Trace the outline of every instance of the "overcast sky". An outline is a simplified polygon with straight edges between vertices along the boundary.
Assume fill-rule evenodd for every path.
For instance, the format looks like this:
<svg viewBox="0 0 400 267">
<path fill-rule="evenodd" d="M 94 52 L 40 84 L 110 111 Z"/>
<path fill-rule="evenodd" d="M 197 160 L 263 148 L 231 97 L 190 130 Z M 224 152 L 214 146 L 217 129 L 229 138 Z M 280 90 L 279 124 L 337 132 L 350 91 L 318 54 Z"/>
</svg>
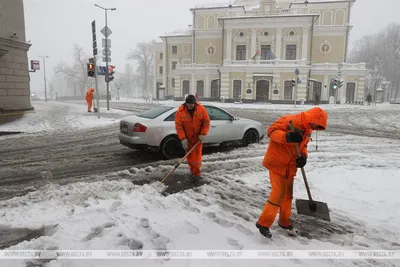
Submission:
<svg viewBox="0 0 400 267">
<path fill-rule="evenodd" d="M 99 31 L 104 27 L 105 19 L 103 10 L 94 6 L 95 3 L 104 7 L 114 7 L 118 10 L 109 13 L 108 26 L 113 32 L 110 38 L 112 42 L 112 64 L 116 65 L 116 71 L 124 71 L 127 53 L 139 42 L 155 39 L 166 32 L 187 27 L 193 20 L 189 9 L 195 5 L 216 2 L 229 2 L 229 0 L 156 0 L 56 0 L 24 0 L 27 41 L 31 41 L 32 45 L 28 54 L 29 60 L 38 59 L 39 55 L 50 57 L 46 60 L 46 72 L 49 80 L 53 74 L 55 65 L 60 61 L 65 61 L 72 64 L 72 47 L 75 42 L 83 47 L 88 55 L 92 55 L 91 22 L 96 19 L 98 46 L 101 46 L 101 41 L 103 37 Z M 400 0 L 359 0 L 353 5 L 351 22 L 354 27 L 351 33 L 350 44 L 364 35 L 376 32 L 392 22 L 400 22 L 398 14 L 400 7 Z M 39 93 L 44 87 L 43 76 L 43 70 L 31 74 L 31 91 Z"/>
</svg>

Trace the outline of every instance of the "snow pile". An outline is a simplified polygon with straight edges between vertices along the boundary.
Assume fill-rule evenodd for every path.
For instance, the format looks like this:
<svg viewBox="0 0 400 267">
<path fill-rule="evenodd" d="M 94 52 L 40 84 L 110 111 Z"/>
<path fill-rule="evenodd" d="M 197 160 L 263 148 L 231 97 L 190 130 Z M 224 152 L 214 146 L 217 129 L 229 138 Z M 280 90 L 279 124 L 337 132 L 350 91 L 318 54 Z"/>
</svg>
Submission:
<svg viewBox="0 0 400 267">
<path fill-rule="evenodd" d="M 66 186 L 50 185 L 25 196 L 0 202 L 0 217 L 5 227 L 37 227 L 57 225 L 55 232 L 8 248 L 11 249 L 86 249 L 90 250 L 103 249 L 188 249 L 236 249 L 240 250 L 303 249 L 399 249 L 400 217 L 398 192 L 400 172 L 400 144 L 394 140 L 327 134 L 320 135 L 318 152 L 309 145 L 310 157 L 306 169 L 314 200 L 327 202 L 330 209 L 332 222 L 322 222 L 309 217 L 298 216 L 293 205 L 293 222 L 302 231 L 308 232 L 310 238 L 305 237 L 291 238 L 280 234 L 275 224 L 272 230 L 274 236 L 272 241 L 260 235 L 254 225 L 265 203 L 270 188 L 268 174 L 261 164 L 267 144 L 258 144 L 224 153 L 218 153 L 204 156 L 203 176 L 212 183 L 164 197 L 149 185 L 138 186 L 132 184 L 131 180 L 162 178 L 173 166 L 175 161 L 167 161 L 162 164 L 107 174 L 107 178 L 113 180 L 71 184 Z M 137 263 L 143 266 L 249 266 L 266 263 L 262 261 L 232 260 L 210 261 L 180 260 L 175 261 L 147 260 Z M 314 260 L 274 261 L 274 266 L 332 266 L 332 261 Z M 89 260 L 51 260 L 46 267 L 72 266 L 89 266 Z M 307 198 L 300 171 L 295 183 L 294 198 Z M 99 261 L 90 261 L 91 266 L 127 266 L 133 263 L 126 261 Z M 1 266 L 25 267 L 25 262 L 21 260 L 1 261 Z M 188 174 L 188 167 L 184 165 L 169 179 L 177 179 Z M 376 261 L 362 260 L 358 266 L 376 266 Z M 341 260 L 340 266 L 353 266 L 354 262 Z M 378 266 L 394 266 L 394 262 L 381 261 Z"/>
<path fill-rule="evenodd" d="M 25 114 L 22 118 L 9 123 L 4 124 L 0 126 L 0 131 L 17 131 L 27 133 L 40 133 L 60 131 L 71 131 L 102 126 L 119 122 L 119 119 L 123 117 L 131 114 L 131 112 L 116 110 L 107 111 L 105 108 L 101 108 L 100 118 L 98 118 L 97 113 L 91 113 L 87 112 L 87 106 L 73 103 L 57 102 L 33 102 L 34 112 Z"/>
</svg>

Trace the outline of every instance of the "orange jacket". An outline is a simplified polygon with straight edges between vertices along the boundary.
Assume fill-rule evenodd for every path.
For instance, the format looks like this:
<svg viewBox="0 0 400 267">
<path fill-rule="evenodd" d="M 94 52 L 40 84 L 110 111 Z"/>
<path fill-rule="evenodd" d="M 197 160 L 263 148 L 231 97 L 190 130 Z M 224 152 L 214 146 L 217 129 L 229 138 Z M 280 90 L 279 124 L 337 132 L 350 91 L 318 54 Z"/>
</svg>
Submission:
<svg viewBox="0 0 400 267">
<path fill-rule="evenodd" d="M 92 101 L 94 97 L 94 93 L 95 89 L 94 88 L 90 88 L 86 93 L 86 95 L 85 99 L 88 101 Z"/>
<path fill-rule="evenodd" d="M 292 121 L 296 131 L 300 132 L 303 137 L 303 141 L 299 144 L 300 152 L 308 158 L 307 144 L 309 143 L 311 137 L 312 131 L 310 123 L 320 126 L 318 130 L 325 130 L 327 126 L 327 120 L 328 116 L 326 112 L 319 107 L 315 107 L 310 110 L 296 114 L 283 116 L 271 125 L 267 131 L 267 134 L 270 139 L 269 145 L 263 161 L 263 166 L 272 171 L 282 176 L 295 175 L 297 171 L 295 160 L 297 159 L 295 144 L 293 143 L 287 143 L 286 138 L 286 133 L 291 131 L 289 125 L 289 121 Z"/>
<path fill-rule="evenodd" d="M 175 120 L 175 126 L 179 139 L 182 140 L 187 139 L 189 143 L 194 144 L 199 140 L 198 135 L 207 135 L 210 127 L 210 121 L 208 113 L 205 107 L 198 102 L 195 105 L 195 109 L 193 117 L 189 114 L 185 104 L 182 104 L 178 109 L 176 113 Z"/>
</svg>

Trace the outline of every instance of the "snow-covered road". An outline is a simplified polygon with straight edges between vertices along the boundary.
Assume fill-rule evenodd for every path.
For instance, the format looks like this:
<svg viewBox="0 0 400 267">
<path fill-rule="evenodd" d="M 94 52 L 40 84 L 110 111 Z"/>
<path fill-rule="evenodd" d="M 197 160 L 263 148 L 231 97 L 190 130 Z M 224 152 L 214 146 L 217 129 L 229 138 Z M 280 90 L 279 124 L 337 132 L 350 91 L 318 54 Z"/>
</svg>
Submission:
<svg viewBox="0 0 400 267">
<path fill-rule="evenodd" d="M 101 179 L 94 182 L 82 182 L 61 186 L 52 183 L 25 196 L 1 202 L 0 215 L 3 225 L 18 232 L 17 228 L 46 228 L 41 237 L 14 245 L 8 249 L 66 249 L 142 249 L 146 250 L 159 249 L 239 249 L 243 250 L 286 249 L 400 249 L 400 215 L 398 194 L 400 171 L 400 145 L 396 140 L 379 138 L 361 137 L 325 133 L 321 135 L 319 149 L 310 148 L 310 159 L 306 169 L 314 199 L 327 202 L 331 211 L 331 223 L 297 215 L 293 207 L 293 221 L 305 235 L 294 239 L 281 234 L 277 228 L 273 227 L 274 238 L 270 242 L 260 235 L 254 225 L 266 200 L 269 189 L 268 172 L 260 165 L 267 146 L 263 143 L 220 154 L 216 153 L 204 156 L 203 174 L 210 184 L 163 197 L 148 185 L 140 186 L 134 185 L 131 181 L 159 179 L 172 168 L 174 160 L 126 170 L 88 177 L 87 181 Z M 201 261 L 177 260 L 172 261 L 150 260 L 136 262 L 122 261 L 62 260 L 28 261 L 32 267 L 47 261 L 46 267 L 77 266 L 158 266 L 247 266 L 266 263 L 265 261 L 227 260 Z M 279 260 L 270 263 L 274 266 L 395 266 L 397 261 L 364 260 L 360 261 L 306 260 Z M 294 193 L 295 198 L 307 198 L 301 177 L 297 176 Z M 187 166 L 182 166 L 171 179 L 183 181 L 188 172 Z M 3 260 L 1 266 L 25 266 L 22 260 Z"/>
</svg>

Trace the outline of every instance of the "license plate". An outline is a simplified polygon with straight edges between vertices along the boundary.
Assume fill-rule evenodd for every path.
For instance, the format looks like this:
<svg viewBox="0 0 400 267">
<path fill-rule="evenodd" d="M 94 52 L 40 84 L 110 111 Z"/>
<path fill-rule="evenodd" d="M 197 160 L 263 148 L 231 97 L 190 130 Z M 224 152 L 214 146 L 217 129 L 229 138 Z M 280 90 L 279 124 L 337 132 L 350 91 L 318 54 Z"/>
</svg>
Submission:
<svg viewBox="0 0 400 267">
<path fill-rule="evenodd" d="M 126 133 L 128 133 L 128 126 L 126 125 L 122 125 L 120 128 L 121 132 Z"/>
</svg>

